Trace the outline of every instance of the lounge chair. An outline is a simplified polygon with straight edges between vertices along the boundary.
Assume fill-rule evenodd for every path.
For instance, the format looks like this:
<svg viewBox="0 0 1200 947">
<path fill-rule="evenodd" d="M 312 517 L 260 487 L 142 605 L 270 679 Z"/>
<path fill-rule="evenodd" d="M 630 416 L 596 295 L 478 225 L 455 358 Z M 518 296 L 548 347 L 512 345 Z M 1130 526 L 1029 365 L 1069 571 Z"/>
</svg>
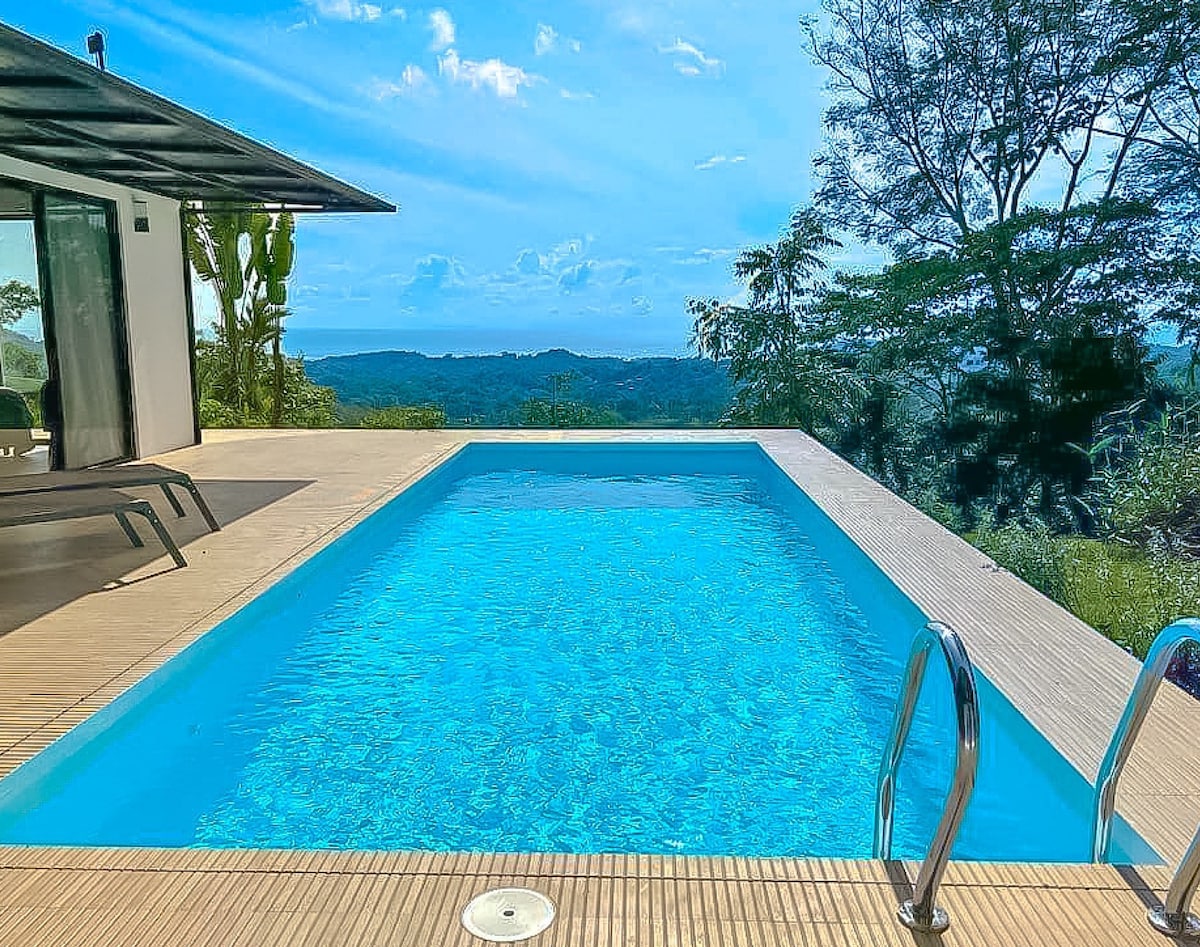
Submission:
<svg viewBox="0 0 1200 947">
<path fill-rule="evenodd" d="M 0 387 L 0 459 L 14 459 L 32 450 L 35 445 L 31 432 L 33 421 L 32 415 L 23 397 L 16 390 L 6 387 Z"/>
<path fill-rule="evenodd" d="M 180 568 L 188 564 L 148 500 L 127 495 L 111 489 L 78 489 L 63 492 L 43 493 L 0 497 L 0 527 L 25 525 L 109 515 L 115 517 L 133 546 L 141 548 L 144 544 L 127 517 L 131 514 L 143 516 L 153 528 L 162 544 Z"/>
<path fill-rule="evenodd" d="M 177 516 L 182 517 L 186 515 L 178 499 L 169 488 L 173 485 L 183 488 L 190 493 L 199 511 L 212 531 L 218 531 L 221 527 L 189 475 L 185 473 L 155 464 L 132 464 L 128 465 L 5 477 L 0 477 L 0 498 L 98 488 L 124 488 L 142 486 L 159 486 Z"/>
</svg>

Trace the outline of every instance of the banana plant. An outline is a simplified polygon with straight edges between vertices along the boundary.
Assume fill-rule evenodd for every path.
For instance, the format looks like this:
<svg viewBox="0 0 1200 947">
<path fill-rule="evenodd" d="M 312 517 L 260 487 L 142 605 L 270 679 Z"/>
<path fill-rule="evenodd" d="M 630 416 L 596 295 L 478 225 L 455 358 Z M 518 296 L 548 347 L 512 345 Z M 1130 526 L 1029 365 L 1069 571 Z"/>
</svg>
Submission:
<svg viewBox="0 0 1200 947">
<path fill-rule="evenodd" d="M 220 309 L 216 326 L 219 346 L 224 355 L 222 371 L 211 383 L 221 399 L 247 420 L 262 416 L 264 401 L 271 400 L 270 424 L 277 427 L 281 422 L 285 370 L 281 347 L 282 321 L 287 313 L 287 282 L 294 264 L 294 217 L 290 214 L 213 207 L 187 215 L 187 242 L 189 257 L 197 277 L 212 287 Z M 269 344 L 274 370 L 269 399 L 263 395 L 268 387 L 262 378 L 266 348 Z"/>
<path fill-rule="evenodd" d="M 285 375 L 281 343 L 283 331 L 282 321 L 287 315 L 287 281 L 294 265 L 294 218 L 292 214 L 260 215 L 252 223 L 250 251 L 247 269 L 259 280 L 253 298 L 265 300 L 265 313 L 274 320 L 275 330 L 271 337 L 273 367 L 271 425 L 277 427 L 281 425 Z"/>
</svg>

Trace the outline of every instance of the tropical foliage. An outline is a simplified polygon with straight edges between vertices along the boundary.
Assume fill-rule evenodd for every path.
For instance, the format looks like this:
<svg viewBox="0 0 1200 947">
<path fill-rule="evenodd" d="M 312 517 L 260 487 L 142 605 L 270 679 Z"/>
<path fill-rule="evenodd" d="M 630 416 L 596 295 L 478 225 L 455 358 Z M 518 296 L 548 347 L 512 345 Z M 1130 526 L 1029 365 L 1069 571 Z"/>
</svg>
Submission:
<svg viewBox="0 0 1200 947">
<path fill-rule="evenodd" d="M 816 159 L 819 181 L 812 206 L 796 212 L 778 244 L 743 251 L 732 273 L 745 287 L 745 303 L 689 300 L 695 347 L 704 355 L 727 358 L 740 386 L 727 420 L 739 423 L 794 424 L 818 434 L 877 477 L 913 499 L 950 505 L 967 526 L 984 510 L 1001 523 L 1035 517 L 1057 528 L 1085 527 L 1088 514 L 1078 500 L 1093 471 L 1090 456 L 1072 445 L 1088 444 L 1100 419 L 1135 399 L 1163 399 L 1145 336 L 1148 323 L 1172 321 L 1187 338 L 1194 318 L 1195 265 L 1189 239 L 1193 198 L 1177 154 L 1167 161 L 1160 153 L 1175 132 L 1171 116 L 1187 115 L 1193 39 L 1155 8 L 1111 0 L 1024 0 L 1015 4 L 825 0 L 822 17 L 804 21 L 808 51 L 831 75 L 825 146 Z M 839 232 L 876 246 L 891 262 L 874 272 L 831 273 Z M 1184 120 L 1178 132 L 1190 141 L 1196 130 Z"/>
<path fill-rule="evenodd" d="M 728 360 L 730 375 L 737 387 L 726 421 L 743 425 L 797 426 L 814 433 L 847 424 L 861 402 L 862 388 L 825 331 L 815 305 L 823 288 L 820 277 L 828 268 L 828 253 L 841 245 L 829 234 L 821 217 L 812 210 L 802 209 L 795 211 L 787 229 L 776 243 L 743 250 L 733 263 L 733 276 L 745 285 L 746 301 L 743 305 L 711 299 L 689 299 L 687 305 L 694 322 L 692 342 L 701 355 L 717 360 Z"/>
<path fill-rule="evenodd" d="M 291 214 L 213 207 L 187 216 L 187 248 L 195 275 L 211 287 L 219 307 L 214 339 L 198 342 L 197 373 L 201 396 L 201 424 L 208 426 L 283 426 L 322 427 L 336 424 L 333 393 L 313 386 L 306 378 L 302 361 L 285 358 L 282 351 L 283 322 L 287 315 L 287 282 L 294 263 L 294 220 Z"/>
</svg>

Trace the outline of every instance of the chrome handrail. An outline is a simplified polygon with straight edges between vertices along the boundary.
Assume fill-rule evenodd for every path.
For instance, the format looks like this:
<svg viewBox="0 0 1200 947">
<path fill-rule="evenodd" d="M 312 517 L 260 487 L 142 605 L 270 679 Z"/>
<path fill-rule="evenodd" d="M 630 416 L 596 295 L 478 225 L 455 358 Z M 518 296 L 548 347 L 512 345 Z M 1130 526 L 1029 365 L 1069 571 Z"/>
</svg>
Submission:
<svg viewBox="0 0 1200 947">
<path fill-rule="evenodd" d="M 1189 642 L 1200 645 L 1200 618 L 1179 619 L 1162 630 L 1152 644 L 1134 686 L 1124 712 L 1117 726 L 1097 776 L 1092 841 L 1092 861 L 1102 862 L 1107 859 L 1112 832 L 1118 783 L 1133 746 L 1172 660 L 1183 646 Z M 1159 931 L 1173 937 L 1200 937 L 1200 919 L 1189 913 L 1191 903 L 1200 885 L 1200 831 L 1198 831 L 1176 871 L 1162 908 L 1149 910 L 1149 922 Z"/>
<path fill-rule="evenodd" d="M 954 776 L 942 815 L 915 884 L 913 898 L 898 906 L 898 917 L 908 927 L 917 931 L 942 932 L 949 926 L 949 914 L 935 904 L 936 895 L 975 783 L 980 729 L 978 699 L 972 665 L 961 639 L 950 627 L 940 622 L 930 622 L 919 632 L 914 640 L 892 729 L 880 769 L 876 811 L 874 854 L 876 858 L 891 860 L 896 778 L 907 742 L 929 655 L 935 646 L 940 647 L 950 675 L 955 703 L 957 724 L 957 744 Z"/>
<path fill-rule="evenodd" d="M 1159 931 L 1174 938 L 1200 938 L 1200 919 L 1190 913 L 1190 905 L 1200 884 L 1200 831 L 1198 831 L 1183 858 L 1169 888 L 1161 908 L 1153 908 L 1148 913 L 1149 922 Z"/>
<path fill-rule="evenodd" d="M 1092 840 L 1092 862 L 1104 862 L 1107 858 L 1112 829 L 1118 781 L 1159 687 L 1165 677 L 1171 661 L 1182 646 L 1189 641 L 1200 644 L 1200 619 L 1181 619 L 1163 629 L 1152 644 L 1135 683 L 1124 712 L 1118 724 L 1097 775 Z"/>
</svg>

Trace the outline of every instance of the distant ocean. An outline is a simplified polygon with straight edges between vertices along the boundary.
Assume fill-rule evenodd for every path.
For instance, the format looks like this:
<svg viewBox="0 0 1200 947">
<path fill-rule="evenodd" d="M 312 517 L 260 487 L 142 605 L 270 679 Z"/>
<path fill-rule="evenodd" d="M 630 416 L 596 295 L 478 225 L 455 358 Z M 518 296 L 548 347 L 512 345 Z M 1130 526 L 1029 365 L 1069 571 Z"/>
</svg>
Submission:
<svg viewBox="0 0 1200 947">
<path fill-rule="evenodd" d="M 606 335 L 575 332 L 557 333 L 546 330 L 484 330 L 451 328 L 433 329 L 343 329 L 288 327 L 284 336 L 284 349 L 290 356 L 303 355 L 309 359 L 364 352 L 395 350 L 414 351 L 429 355 L 474 355 L 507 352 L 528 353 L 560 348 L 584 355 L 604 355 L 626 357 L 659 355 L 668 356 L 687 356 L 686 332 L 666 325 L 663 331 L 623 339 Z"/>
</svg>

